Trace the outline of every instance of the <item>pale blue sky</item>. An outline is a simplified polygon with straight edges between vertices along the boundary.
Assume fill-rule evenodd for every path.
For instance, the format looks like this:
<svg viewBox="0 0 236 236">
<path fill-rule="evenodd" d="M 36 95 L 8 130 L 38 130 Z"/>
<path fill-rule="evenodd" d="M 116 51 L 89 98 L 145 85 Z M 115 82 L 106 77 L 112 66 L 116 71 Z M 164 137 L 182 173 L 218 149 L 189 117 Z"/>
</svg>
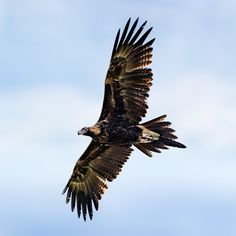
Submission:
<svg viewBox="0 0 236 236">
<path fill-rule="evenodd" d="M 0 236 L 39 235 L 67 235 L 72 234 L 95 235 L 119 235 L 206 236 L 236 235 L 236 153 L 235 149 L 236 113 L 235 50 L 236 34 L 236 5 L 234 1 L 186 1 L 95 1 L 55 0 L 29 1 L 0 0 L 0 156 L 1 160 L 0 175 L 1 196 L 0 207 Z M 76 161 L 89 143 L 89 138 L 77 136 L 76 131 L 84 126 L 93 124 L 98 118 L 102 104 L 104 80 L 115 36 L 118 28 L 123 28 L 128 18 L 138 16 L 141 21 L 148 20 L 148 27 L 154 27 L 151 37 L 156 37 L 153 62 L 154 82 L 149 99 L 149 108 L 146 120 L 164 114 L 168 114 L 168 119 L 172 122 L 180 141 L 187 145 L 187 150 L 172 149 L 148 158 L 138 151 L 133 152 L 132 156 L 117 179 L 111 183 L 101 202 L 99 211 L 95 212 L 93 221 L 85 223 L 76 216 L 65 203 L 65 198 L 61 192 L 69 177 Z"/>
</svg>

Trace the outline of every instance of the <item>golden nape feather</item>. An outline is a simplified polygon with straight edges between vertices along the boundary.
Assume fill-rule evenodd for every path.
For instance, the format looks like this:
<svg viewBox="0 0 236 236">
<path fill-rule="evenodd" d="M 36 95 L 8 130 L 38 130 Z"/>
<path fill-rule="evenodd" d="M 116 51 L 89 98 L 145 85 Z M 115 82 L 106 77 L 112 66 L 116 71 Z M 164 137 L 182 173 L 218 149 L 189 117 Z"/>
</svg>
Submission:
<svg viewBox="0 0 236 236">
<path fill-rule="evenodd" d="M 138 18 L 130 28 L 131 19 L 129 19 L 122 33 L 118 31 L 113 48 L 110 62 L 105 81 L 105 91 L 102 111 L 98 120 L 92 127 L 85 127 L 78 132 L 79 135 L 86 135 L 92 138 L 91 142 L 76 164 L 69 180 L 63 191 L 66 195 L 66 203 L 71 203 L 71 210 L 77 209 L 78 218 L 82 214 L 85 221 L 88 214 L 91 220 L 93 216 L 93 209 L 98 210 L 99 202 L 108 186 L 108 182 L 116 178 L 122 170 L 124 164 L 128 159 L 132 151 L 132 144 L 148 156 L 152 156 L 152 152 L 160 152 L 161 149 L 168 149 L 169 146 L 181 148 L 185 148 L 184 145 L 176 141 L 177 137 L 174 133 L 175 131 L 170 127 L 171 123 L 165 120 L 165 115 L 144 123 L 140 124 L 140 122 L 145 115 L 148 107 L 147 102 L 148 93 L 152 84 L 153 76 L 152 71 L 149 67 L 152 61 L 152 54 L 153 50 L 152 45 L 155 39 L 145 42 L 152 29 L 151 27 L 145 32 L 143 32 L 146 21 L 137 29 Z"/>
</svg>

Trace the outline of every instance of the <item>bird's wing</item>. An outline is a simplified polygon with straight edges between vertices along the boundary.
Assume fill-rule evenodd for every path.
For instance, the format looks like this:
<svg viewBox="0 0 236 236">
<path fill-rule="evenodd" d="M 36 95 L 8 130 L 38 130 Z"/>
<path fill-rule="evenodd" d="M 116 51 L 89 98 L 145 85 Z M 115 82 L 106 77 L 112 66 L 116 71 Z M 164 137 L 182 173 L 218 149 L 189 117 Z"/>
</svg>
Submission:
<svg viewBox="0 0 236 236">
<path fill-rule="evenodd" d="M 120 30 L 118 31 L 113 48 L 110 64 L 105 81 L 105 92 L 102 111 L 99 120 L 107 119 L 115 117 L 119 117 L 135 124 L 139 122 L 146 113 L 147 106 L 146 101 L 149 89 L 152 84 L 152 70 L 148 67 L 152 61 L 152 44 L 155 39 L 153 39 L 145 43 L 145 41 L 152 29 L 153 28 L 148 29 L 145 33 L 141 34 L 146 22 L 146 21 L 135 31 L 138 22 L 138 18 L 129 30 L 130 20 L 129 19 L 121 36 L 120 35 Z"/>
<path fill-rule="evenodd" d="M 86 150 L 81 157 L 77 162 L 74 168 L 72 175 L 63 191 L 64 194 L 67 190 L 66 202 L 69 203 L 71 200 L 71 206 L 72 212 L 76 205 L 79 218 L 82 210 L 83 217 L 85 221 L 86 219 L 87 211 L 91 220 L 92 219 L 93 213 L 93 209 L 92 202 L 96 210 L 98 210 L 98 200 L 100 200 L 102 195 L 107 187 L 107 181 L 112 181 L 118 175 L 121 170 L 123 165 L 127 160 L 132 151 L 131 146 L 111 146 L 101 145 L 98 143 L 92 141 Z"/>
</svg>

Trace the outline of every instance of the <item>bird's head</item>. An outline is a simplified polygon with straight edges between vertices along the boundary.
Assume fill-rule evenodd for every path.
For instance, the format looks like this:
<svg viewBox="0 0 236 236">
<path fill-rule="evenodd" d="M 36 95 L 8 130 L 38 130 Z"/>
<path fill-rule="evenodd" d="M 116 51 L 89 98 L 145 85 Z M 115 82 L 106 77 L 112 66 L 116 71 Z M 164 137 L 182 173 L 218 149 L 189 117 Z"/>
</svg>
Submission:
<svg viewBox="0 0 236 236">
<path fill-rule="evenodd" d="M 82 129 L 78 131 L 78 135 L 89 135 L 89 127 L 86 127 L 82 128 Z"/>
<path fill-rule="evenodd" d="M 78 131 L 78 135 L 84 135 L 92 137 L 92 138 L 98 136 L 101 132 L 101 127 L 100 129 L 99 125 L 95 125 L 91 127 L 85 127 Z"/>
</svg>

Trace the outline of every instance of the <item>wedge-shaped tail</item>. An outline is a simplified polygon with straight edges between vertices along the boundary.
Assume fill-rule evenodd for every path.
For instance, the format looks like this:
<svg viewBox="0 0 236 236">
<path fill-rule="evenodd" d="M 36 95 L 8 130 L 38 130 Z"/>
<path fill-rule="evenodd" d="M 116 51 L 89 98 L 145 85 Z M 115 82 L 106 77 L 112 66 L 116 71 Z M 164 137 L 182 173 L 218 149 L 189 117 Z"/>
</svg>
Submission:
<svg viewBox="0 0 236 236">
<path fill-rule="evenodd" d="M 135 143 L 134 145 L 141 151 L 147 155 L 151 157 L 152 156 L 152 152 L 159 152 L 160 154 L 161 150 L 159 149 L 168 149 L 168 146 L 176 147 L 181 148 L 186 148 L 186 146 L 176 141 L 177 137 L 178 136 L 174 135 L 175 130 L 171 128 L 170 127 L 171 123 L 167 121 L 165 121 L 166 115 L 164 115 L 144 123 L 138 126 L 139 127 L 143 130 L 143 138 L 141 139 L 139 143 Z"/>
</svg>

